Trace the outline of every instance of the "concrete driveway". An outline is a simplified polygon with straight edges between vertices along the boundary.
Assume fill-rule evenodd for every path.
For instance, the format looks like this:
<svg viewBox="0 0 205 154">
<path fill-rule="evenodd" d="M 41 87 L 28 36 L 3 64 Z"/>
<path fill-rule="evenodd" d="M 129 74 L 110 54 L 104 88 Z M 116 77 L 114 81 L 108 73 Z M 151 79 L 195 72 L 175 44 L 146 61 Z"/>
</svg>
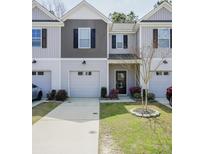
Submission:
<svg viewBox="0 0 205 154">
<path fill-rule="evenodd" d="M 99 125 L 99 100 L 94 98 L 89 99 L 87 98 L 74 98 L 69 100 L 72 103 L 65 102 L 48 114 L 39 121 L 33 125 L 32 133 L 33 136 L 32 141 L 33 139 L 32 148 L 33 154 L 98 154 L 98 147 Z"/>
</svg>

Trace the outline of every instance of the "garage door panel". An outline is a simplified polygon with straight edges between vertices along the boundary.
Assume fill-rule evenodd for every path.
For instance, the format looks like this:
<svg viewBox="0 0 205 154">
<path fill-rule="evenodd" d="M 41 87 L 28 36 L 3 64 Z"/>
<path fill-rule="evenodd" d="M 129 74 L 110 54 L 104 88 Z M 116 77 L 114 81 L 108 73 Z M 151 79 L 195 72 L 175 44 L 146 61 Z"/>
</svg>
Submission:
<svg viewBox="0 0 205 154">
<path fill-rule="evenodd" d="M 36 73 L 31 73 L 33 74 L 32 77 L 32 83 L 36 85 L 42 89 L 43 93 L 43 97 L 46 98 L 47 94 L 51 89 L 51 72 L 49 71 L 32 71 Z"/>
<path fill-rule="evenodd" d="M 99 82 L 100 75 L 99 77 L 99 72 L 87 71 L 83 71 L 83 75 L 79 75 L 77 71 L 75 72 L 70 72 L 70 93 L 71 97 L 99 97 L 100 81 Z M 86 75 L 86 72 L 91 72 L 91 75 Z"/>
<path fill-rule="evenodd" d="M 172 72 L 168 71 L 169 73 L 168 75 L 164 75 L 164 72 L 168 72 L 166 71 L 158 71 L 163 73 L 161 75 L 157 75 L 156 71 L 155 73 L 154 71 L 152 75 L 152 80 L 151 78 L 149 86 L 150 87 L 149 91 L 153 93 L 157 96 L 155 97 L 165 97 L 166 95 L 166 89 L 172 85 Z"/>
</svg>

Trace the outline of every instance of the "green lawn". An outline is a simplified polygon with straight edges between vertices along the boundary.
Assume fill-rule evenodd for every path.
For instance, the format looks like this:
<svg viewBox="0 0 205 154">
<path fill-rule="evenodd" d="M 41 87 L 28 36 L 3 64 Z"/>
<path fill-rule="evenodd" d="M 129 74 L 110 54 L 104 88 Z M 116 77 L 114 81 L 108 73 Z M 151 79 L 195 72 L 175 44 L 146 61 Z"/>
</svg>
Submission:
<svg viewBox="0 0 205 154">
<path fill-rule="evenodd" d="M 56 102 L 46 102 L 41 104 L 40 104 L 32 108 L 32 124 L 33 124 L 39 120 L 44 116 L 55 108 L 62 103 Z"/>
<path fill-rule="evenodd" d="M 169 108 L 164 106 L 157 103 L 151 103 L 148 107 L 156 109 L 161 113 L 160 117 L 154 118 L 149 118 L 149 119 L 137 117 L 129 113 L 129 109 L 142 107 L 140 103 L 133 104 L 125 103 L 117 103 L 111 104 L 100 104 L 100 153 L 104 153 L 104 151 L 110 151 L 113 153 L 138 154 L 172 154 L 172 112 Z M 111 139 L 113 141 L 108 141 Z"/>
</svg>

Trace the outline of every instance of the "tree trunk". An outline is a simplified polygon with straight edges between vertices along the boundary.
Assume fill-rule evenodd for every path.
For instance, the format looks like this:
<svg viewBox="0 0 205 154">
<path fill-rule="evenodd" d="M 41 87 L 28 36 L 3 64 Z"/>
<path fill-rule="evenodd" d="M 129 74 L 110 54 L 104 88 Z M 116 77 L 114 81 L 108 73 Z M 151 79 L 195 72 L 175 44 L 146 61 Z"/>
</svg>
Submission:
<svg viewBox="0 0 205 154">
<path fill-rule="evenodd" d="M 145 96 L 145 110 L 147 111 L 148 97 L 147 99 L 148 94 L 148 90 L 147 85 L 146 83 Z"/>
</svg>

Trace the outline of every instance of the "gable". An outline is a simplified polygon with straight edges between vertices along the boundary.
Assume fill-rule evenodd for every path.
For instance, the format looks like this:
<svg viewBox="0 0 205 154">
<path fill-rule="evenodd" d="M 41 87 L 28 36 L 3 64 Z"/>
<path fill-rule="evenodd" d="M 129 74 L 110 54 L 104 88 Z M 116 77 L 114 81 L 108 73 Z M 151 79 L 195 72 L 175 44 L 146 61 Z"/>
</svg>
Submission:
<svg viewBox="0 0 205 154">
<path fill-rule="evenodd" d="M 172 20 L 172 13 L 170 11 L 163 7 L 164 8 L 162 8 L 155 13 L 150 17 L 146 20 Z"/>
<path fill-rule="evenodd" d="M 32 20 L 54 20 L 52 18 L 47 15 L 41 10 L 37 7 L 34 7 L 32 10 Z"/>
<path fill-rule="evenodd" d="M 80 9 L 76 10 L 70 14 L 71 15 L 67 18 L 72 19 L 102 19 L 100 16 L 88 8 L 84 6 L 83 5 Z"/>
<path fill-rule="evenodd" d="M 99 11 L 87 2 L 85 1 L 83 1 L 81 2 L 76 6 L 69 11 L 64 15 L 63 14 L 62 20 L 64 21 L 68 19 L 80 19 L 97 20 L 102 20 L 106 22 L 107 23 L 111 21 Z"/>
</svg>

